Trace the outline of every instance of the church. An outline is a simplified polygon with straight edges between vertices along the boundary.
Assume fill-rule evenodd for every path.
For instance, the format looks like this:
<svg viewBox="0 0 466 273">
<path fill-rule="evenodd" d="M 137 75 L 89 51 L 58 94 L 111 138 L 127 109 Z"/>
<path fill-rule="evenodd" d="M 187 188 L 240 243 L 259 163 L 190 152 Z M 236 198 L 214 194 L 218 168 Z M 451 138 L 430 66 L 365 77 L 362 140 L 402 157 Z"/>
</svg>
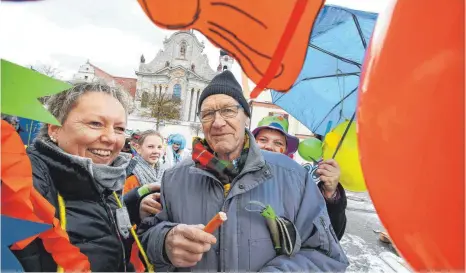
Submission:
<svg viewBox="0 0 466 273">
<path fill-rule="evenodd" d="M 138 71 L 136 71 L 137 79 L 135 101 L 137 108 L 141 109 L 141 102 L 150 98 L 155 93 L 164 93 L 168 95 L 181 100 L 181 106 L 180 121 L 189 122 L 199 122 L 198 118 L 196 114 L 198 111 L 197 107 L 200 94 L 213 78 L 216 75 L 222 71 L 231 68 L 233 64 L 233 59 L 225 52 L 220 49 L 218 66 L 215 71 L 210 67 L 208 57 L 203 51 L 205 47 L 204 43 L 199 41 L 192 31 L 179 31 L 174 33 L 163 41 L 163 47 L 152 61 L 147 62 L 142 54 Z"/>
</svg>

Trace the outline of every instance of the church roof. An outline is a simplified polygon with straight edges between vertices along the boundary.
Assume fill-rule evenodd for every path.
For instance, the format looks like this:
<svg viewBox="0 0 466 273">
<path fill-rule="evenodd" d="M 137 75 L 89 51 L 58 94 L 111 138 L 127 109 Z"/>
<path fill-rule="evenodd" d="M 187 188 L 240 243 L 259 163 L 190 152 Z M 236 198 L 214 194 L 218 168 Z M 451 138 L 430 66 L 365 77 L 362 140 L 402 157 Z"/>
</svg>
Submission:
<svg viewBox="0 0 466 273">
<path fill-rule="evenodd" d="M 137 79 L 136 78 L 122 77 L 114 76 L 93 64 L 88 61 L 88 64 L 91 65 L 94 69 L 94 76 L 95 76 L 107 82 L 114 82 L 122 87 L 133 97 L 135 96 Z"/>
</svg>

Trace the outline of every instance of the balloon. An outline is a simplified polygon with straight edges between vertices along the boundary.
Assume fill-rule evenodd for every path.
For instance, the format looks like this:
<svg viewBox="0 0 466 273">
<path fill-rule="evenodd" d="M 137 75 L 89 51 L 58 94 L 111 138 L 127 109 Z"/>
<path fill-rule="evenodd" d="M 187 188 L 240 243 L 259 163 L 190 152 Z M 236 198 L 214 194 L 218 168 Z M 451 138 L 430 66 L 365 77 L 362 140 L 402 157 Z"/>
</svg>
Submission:
<svg viewBox="0 0 466 273">
<path fill-rule="evenodd" d="M 356 131 L 356 124 L 353 121 L 334 159 L 338 162 L 341 171 L 340 182 L 344 188 L 351 191 L 360 192 L 366 191 L 366 186 L 359 158 L 359 154 Z M 323 159 L 331 159 L 349 122 L 350 121 L 345 121 L 337 126 L 329 133 L 325 137 L 323 149 Z"/>
<path fill-rule="evenodd" d="M 298 152 L 301 157 L 305 160 L 311 162 L 319 160 L 322 156 L 322 143 L 319 139 L 312 137 L 311 137 L 300 142 L 298 148 Z"/>
<path fill-rule="evenodd" d="M 225 50 L 236 59 L 248 77 L 258 85 L 250 95 L 253 99 L 266 87 L 286 92 L 294 83 L 301 70 L 308 47 L 309 40 L 314 21 L 323 5 L 324 0 L 299 0 L 277 1 L 271 4 L 270 0 L 239 1 L 185 0 L 138 0 L 141 7 L 154 24 L 162 28 L 173 30 L 180 30 L 195 29 L 201 32 L 214 44 Z"/>
<path fill-rule="evenodd" d="M 380 15 L 374 31 L 373 39 L 365 59 L 365 72 L 362 76 L 358 115 L 358 129 L 361 160 L 367 186 L 380 218 L 398 250 L 416 271 L 465 271 L 465 232 L 464 195 L 465 191 L 464 130 L 465 119 L 464 106 L 465 97 L 464 84 L 464 33 L 464 1 L 448 1 L 398 0 L 391 3 L 384 13 Z"/>
</svg>

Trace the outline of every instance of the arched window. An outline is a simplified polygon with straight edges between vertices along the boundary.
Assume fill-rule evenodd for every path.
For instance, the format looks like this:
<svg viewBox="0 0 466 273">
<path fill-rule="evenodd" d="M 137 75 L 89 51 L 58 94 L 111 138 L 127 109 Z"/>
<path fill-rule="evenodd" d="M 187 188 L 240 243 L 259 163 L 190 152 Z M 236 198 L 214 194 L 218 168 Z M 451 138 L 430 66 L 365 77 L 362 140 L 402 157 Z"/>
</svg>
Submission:
<svg viewBox="0 0 466 273">
<path fill-rule="evenodd" d="M 228 68 L 225 64 L 223 67 L 223 71 L 227 70 Z"/>
<path fill-rule="evenodd" d="M 181 85 L 179 84 L 175 84 L 173 88 L 173 97 L 176 98 L 180 99 L 181 97 Z"/>
<path fill-rule="evenodd" d="M 181 58 L 185 58 L 186 55 L 187 45 L 185 41 L 182 41 L 180 45 L 180 56 Z"/>
</svg>

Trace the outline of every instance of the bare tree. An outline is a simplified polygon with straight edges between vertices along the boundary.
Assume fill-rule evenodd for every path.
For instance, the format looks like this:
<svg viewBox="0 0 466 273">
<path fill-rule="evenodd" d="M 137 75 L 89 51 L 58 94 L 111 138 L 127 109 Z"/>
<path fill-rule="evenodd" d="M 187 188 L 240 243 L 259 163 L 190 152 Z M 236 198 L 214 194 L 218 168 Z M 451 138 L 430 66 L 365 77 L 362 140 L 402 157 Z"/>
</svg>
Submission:
<svg viewBox="0 0 466 273">
<path fill-rule="evenodd" d="M 61 77 L 60 75 L 62 72 L 59 68 L 51 66 L 52 65 L 46 64 L 39 64 L 37 65 L 32 65 L 29 67 L 33 70 L 50 77 L 53 78 L 57 79 L 61 79 Z M 39 101 L 43 104 L 45 103 L 49 96 L 47 96 L 39 98 Z"/>
<path fill-rule="evenodd" d="M 191 123 L 190 126 L 191 130 L 197 135 L 195 136 L 199 136 L 200 131 L 201 133 L 202 127 L 200 123 Z"/>
<path fill-rule="evenodd" d="M 46 64 L 39 64 L 34 66 L 32 65 L 30 66 L 32 70 L 34 70 L 40 73 L 56 79 L 61 79 L 61 75 L 60 75 L 62 72 L 59 68 L 51 66 L 52 65 Z"/>
<path fill-rule="evenodd" d="M 181 100 L 178 98 L 174 98 L 170 95 L 165 93 L 162 94 L 158 93 L 154 93 L 152 98 L 148 104 L 149 112 L 145 115 L 152 117 L 156 119 L 156 130 L 160 130 L 159 129 L 160 124 L 168 121 L 179 120 L 180 118 L 180 110 Z"/>
</svg>

